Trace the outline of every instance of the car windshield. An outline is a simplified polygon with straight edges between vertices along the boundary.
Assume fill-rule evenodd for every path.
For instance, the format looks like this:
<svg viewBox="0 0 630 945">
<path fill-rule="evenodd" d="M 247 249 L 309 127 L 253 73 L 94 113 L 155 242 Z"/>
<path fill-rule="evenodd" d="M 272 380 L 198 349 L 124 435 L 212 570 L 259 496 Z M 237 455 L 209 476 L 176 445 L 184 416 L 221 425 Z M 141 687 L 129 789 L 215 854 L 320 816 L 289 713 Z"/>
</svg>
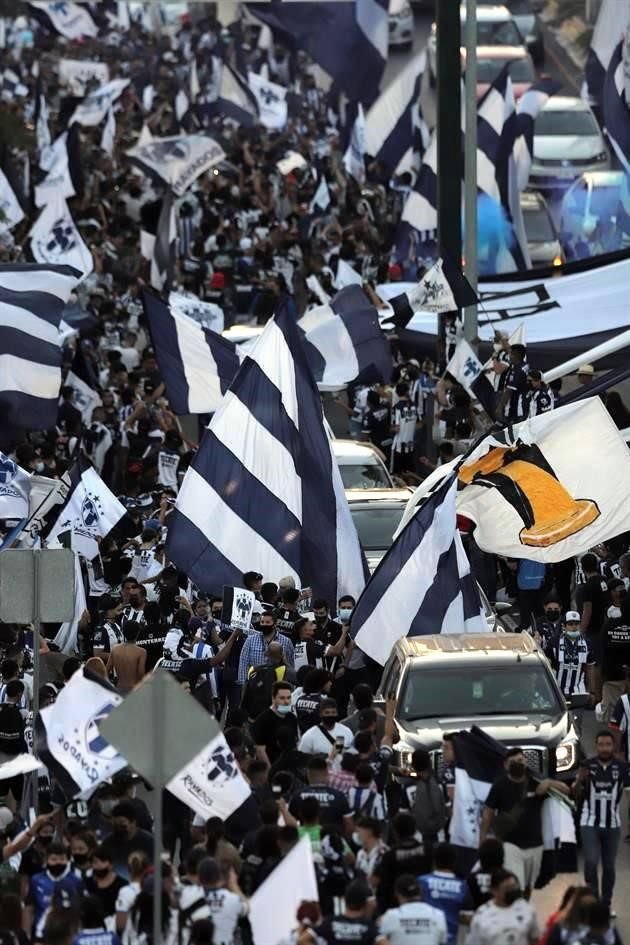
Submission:
<svg viewBox="0 0 630 945">
<path fill-rule="evenodd" d="M 533 242 L 549 242 L 555 240 L 556 238 L 549 215 L 543 207 L 536 207 L 530 208 L 524 207 L 523 212 L 524 226 L 528 241 Z"/>
<path fill-rule="evenodd" d="M 557 111 L 550 109 L 540 112 L 535 122 L 535 135 L 542 135 L 591 136 L 599 134 L 599 129 L 593 115 L 587 111 Z"/>
<path fill-rule="evenodd" d="M 477 21 L 477 46 L 501 45 L 510 46 L 521 46 L 523 41 L 517 26 L 512 19 L 500 22 L 494 21 Z"/>
<path fill-rule="evenodd" d="M 533 82 L 535 78 L 534 72 L 529 58 L 524 58 L 511 60 L 503 59 L 478 59 L 478 83 L 492 83 L 497 77 L 507 62 L 509 62 L 509 72 L 511 77 L 514 82 Z"/>
<path fill-rule="evenodd" d="M 357 509 L 351 508 L 352 515 L 361 545 L 365 551 L 385 550 L 389 548 L 392 543 L 393 535 L 397 528 L 403 513 L 403 504 L 397 507 L 380 508 L 376 506 L 369 508 Z"/>
<path fill-rule="evenodd" d="M 344 488 L 347 489 L 366 489 L 384 487 L 389 487 L 391 482 L 384 467 L 379 463 L 365 463 L 363 464 L 340 465 L 340 470 Z"/>
<path fill-rule="evenodd" d="M 413 666 L 407 676 L 400 701 L 401 720 L 419 720 L 429 718 L 470 718 L 482 715 L 531 714 L 547 714 L 561 711 L 561 705 L 543 667 L 524 667 L 522 663 L 507 665 L 493 665 L 484 661 L 484 665 L 469 667 L 459 665 L 448 668 L 427 670 L 424 665 Z"/>
</svg>

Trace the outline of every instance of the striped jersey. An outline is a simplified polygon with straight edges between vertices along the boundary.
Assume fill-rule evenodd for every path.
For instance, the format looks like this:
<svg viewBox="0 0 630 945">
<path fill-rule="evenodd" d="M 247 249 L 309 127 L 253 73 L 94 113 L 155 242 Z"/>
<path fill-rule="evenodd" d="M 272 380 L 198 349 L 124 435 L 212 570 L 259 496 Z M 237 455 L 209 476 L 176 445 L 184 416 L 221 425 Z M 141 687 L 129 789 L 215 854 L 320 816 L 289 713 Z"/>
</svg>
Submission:
<svg viewBox="0 0 630 945">
<path fill-rule="evenodd" d="M 594 662 L 590 643 L 581 633 L 574 637 L 562 632 L 550 644 L 547 649 L 547 655 L 551 661 L 555 671 L 558 684 L 564 695 L 581 694 L 587 693 L 585 666 Z"/>
<path fill-rule="evenodd" d="M 627 763 L 614 758 L 605 765 L 596 757 L 592 757 L 583 762 L 589 774 L 586 784 L 586 791 L 580 821 L 581 826 L 589 826 L 608 829 L 621 827 L 620 814 L 620 804 L 624 788 L 630 786 L 630 767 Z"/>
</svg>

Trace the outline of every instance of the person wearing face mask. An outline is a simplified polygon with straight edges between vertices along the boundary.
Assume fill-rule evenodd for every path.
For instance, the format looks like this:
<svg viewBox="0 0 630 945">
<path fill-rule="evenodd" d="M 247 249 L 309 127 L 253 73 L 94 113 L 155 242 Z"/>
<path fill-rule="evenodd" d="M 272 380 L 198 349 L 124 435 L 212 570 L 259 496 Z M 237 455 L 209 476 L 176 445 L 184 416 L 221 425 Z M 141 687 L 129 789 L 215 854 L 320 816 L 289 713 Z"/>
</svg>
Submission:
<svg viewBox="0 0 630 945">
<path fill-rule="evenodd" d="M 562 630 L 554 639 L 550 640 L 544 650 L 554 669 L 558 683 L 565 697 L 569 699 L 574 695 L 590 694 L 593 705 L 595 697 L 593 690 L 592 671 L 595 662 L 590 642 L 580 631 L 580 614 L 574 610 L 566 613 Z M 581 733 L 583 710 L 573 710 L 577 731 Z"/>
<path fill-rule="evenodd" d="M 95 835 L 89 831 L 81 831 L 72 836 L 70 840 L 70 848 L 72 863 L 75 872 L 80 878 L 84 880 L 91 870 L 93 854 L 96 846 L 96 842 Z"/>
<path fill-rule="evenodd" d="M 345 751 L 353 747 L 354 736 L 350 729 L 339 722 L 339 715 L 337 707 L 337 702 L 333 699 L 326 698 L 321 701 L 319 708 L 319 724 L 314 725 L 305 732 L 300 741 L 298 747 L 301 752 L 308 754 L 330 755 L 332 749 L 339 748 Z"/>
<path fill-rule="evenodd" d="M 331 619 L 329 606 L 325 599 L 321 598 L 317 598 L 313 600 L 312 606 L 316 627 L 316 638 L 327 644 L 336 644 L 342 632 L 341 624 Z"/>
<path fill-rule="evenodd" d="M 536 912 L 524 897 L 515 875 L 504 869 L 494 872 L 491 882 L 492 899 L 480 907 L 474 914 L 466 941 L 466 945 L 507 945 L 532 945 L 541 937 Z"/>
<path fill-rule="evenodd" d="M 274 615 L 264 612 L 260 617 L 259 627 L 258 631 L 251 631 L 247 636 L 240 655 L 238 677 L 239 684 L 243 685 L 247 680 L 250 668 L 261 665 L 265 660 L 266 652 L 271 642 L 277 642 L 281 645 L 286 665 L 292 670 L 294 666 L 294 648 L 290 639 L 276 630 Z"/>
<path fill-rule="evenodd" d="M 153 836 L 146 831 L 139 829 L 137 823 L 137 815 L 133 805 L 127 799 L 118 803 L 112 811 L 112 834 L 105 840 L 103 845 L 107 851 L 113 867 L 117 874 L 127 880 L 128 876 L 128 856 L 136 850 L 145 853 L 150 859 L 153 855 Z"/>
<path fill-rule="evenodd" d="M 63 844 L 52 842 L 48 848 L 46 858 L 46 866 L 44 870 L 35 874 L 31 880 L 25 908 L 24 927 L 32 931 L 32 936 L 35 941 L 42 941 L 46 917 L 54 899 L 62 895 L 69 898 L 71 902 L 77 902 L 82 892 L 82 880 L 72 871 L 67 850 Z"/>
<path fill-rule="evenodd" d="M 272 695 L 270 707 L 264 710 L 255 720 L 252 729 L 257 755 L 271 765 L 277 758 L 281 750 L 277 740 L 277 733 L 280 728 L 289 728 L 297 739 L 297 720 L 291 711 L 291 696 L 292 688 L 288 682 L 277 681 L 272 684 Z"/>
<path fill-rule="evenodd" d="M 495 779 L 488 794 L 483 811 L 480 828 L 480 843 L 484 842 L 490 830 L 503 841 L 505 866 L 515 874 L 527 898 L 535 885 L 541 866 L 543 850 L 541 810 L 544 799 L 550 788 L 564 794 L 569 794 L 569 788 L 563 782 L 547 779 L 537 782 L 529 774 L 522 748 L 513 748 L 508 750 L 505 757 L 506 774 Z"/>
<path fill-rule="evenodd" d="M 92 863 L 92 875 L 85 880 L 84 885 L 85 893 L 97 898 L 101 904 L 105 918 L 113 917 L 116 912 L 116 904 L 121 889 L 127 885 L 127 881 L 115 872 L 112 865 L 111 854 L 106 846 L 100 845 L 94 852 Z"/>
<path fill-rule="evenodd" d="M 562 612 L 559 600 L 554 596 L 550 596 L 545 599 L 543 606 L 543 615 L 536 622 L 536 632 L 538 641 L 545 647 L 549 641 L 553 640 L 561 631 L 561 616 Z"/>
</svg>

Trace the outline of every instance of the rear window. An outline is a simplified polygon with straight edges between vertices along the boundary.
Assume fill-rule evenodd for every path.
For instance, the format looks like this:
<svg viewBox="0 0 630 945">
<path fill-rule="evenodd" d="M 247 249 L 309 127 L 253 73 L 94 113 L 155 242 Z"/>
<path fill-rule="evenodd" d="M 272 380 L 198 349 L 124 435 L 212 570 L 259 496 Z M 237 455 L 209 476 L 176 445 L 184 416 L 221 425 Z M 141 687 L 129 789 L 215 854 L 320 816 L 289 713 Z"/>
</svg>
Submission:
<svg viewBox="0 0 630 945">
<path fill-rule="evenodd" d="M 599 130 L 595 120 L 591 113 L 586 111 L 557 111 L 550 109 L 541 111 L 535 121 L 535 135 L 563 135 L 590 136 L 599 134 Z"/>
<path fill-rule="evenodd" d="M 492 45 L 521 46 L 523 42 L 521 35 L 515 23 L 511 19 L 503 22 L 477 22 L 477 46 Z"/>
<path fill-rule="evenodd" d="M 391 482 L 384 467 L 379 463 L 348 465 L 340 465 L 340 469 L 343 485 L 345 489 L 366 489 L 386 487 L 391 486 Z"/>
<path fill-rule="evenodd" d="M 375 551 L 389 548 L 392 543 L 393 535 L 397 528 L 403 513 L 403 506 L 395 508 L 388 508 L 350 509 L 360 542 L 365 551 Z"/>
</svg>

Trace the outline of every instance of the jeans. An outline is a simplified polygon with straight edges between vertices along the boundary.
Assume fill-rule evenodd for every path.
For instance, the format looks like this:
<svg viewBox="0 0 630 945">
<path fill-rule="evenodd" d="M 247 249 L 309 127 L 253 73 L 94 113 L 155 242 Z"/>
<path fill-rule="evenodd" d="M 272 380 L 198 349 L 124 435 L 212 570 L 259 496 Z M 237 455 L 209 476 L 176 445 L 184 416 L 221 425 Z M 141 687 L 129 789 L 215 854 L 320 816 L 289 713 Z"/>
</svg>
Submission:
<svg viewBox="0 0 630 945">
<path fill-rule="evenodd" d="M 586 884 L 591 887 L 595 895 L 599 897 L 598 865 L 601 859 L 602 869 L 602 880 L 601 897 L 610 906 L 615 882 L 615 864 L 620 838 L 620 828 L 603 828 L 587 826 L 582 826 L 580 830 L 584 860 L 584 876 Z"/>
</svg>

